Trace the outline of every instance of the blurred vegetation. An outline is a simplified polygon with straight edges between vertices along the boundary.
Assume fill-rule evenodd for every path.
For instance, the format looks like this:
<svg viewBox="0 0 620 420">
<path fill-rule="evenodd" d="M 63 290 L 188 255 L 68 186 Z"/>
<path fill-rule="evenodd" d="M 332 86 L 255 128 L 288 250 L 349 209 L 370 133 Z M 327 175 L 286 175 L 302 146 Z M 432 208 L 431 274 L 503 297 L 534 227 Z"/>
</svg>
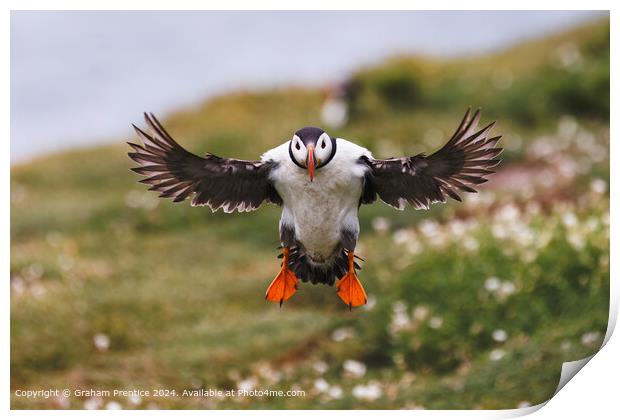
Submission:
<svg viewBox="0 0 620 420">
<path fill-rule="evenodd" d="M 597 24 L 583 27 L 568 34 L 518 46 L 502 53 L 447 61 L 415 57 L 396 58 L 389 63 L 362 72 L 355 77 L 355 85 L 357 91 L 356 115 L 362 119 L 375 114 L 377 108 L 409 112 L 419 107 L 434 112 L 450 109 L 459 110 L 474 103 L 486 110 L 491 118 L 501 118 L 510 115 L 512 121 L 521 125 L 542 124 L 567 113 L 595 119 L 609 119 L 609 26 L 602 28 Z"/>
<path fill-rule="evenodd" d="M 347 99 L 348 122 L 329 133 L 362 143 L 381 157 L 433 151 L 451 134 L 467 106 L 482 106 L 483 122 L 498 119 L 497 133 L 504 133 L 505 161 L 482 193 L 423 212 L 399 212 L 380 204 L 361 208 L 362 235 L 359 252 L 366 260 L 359 275 L 371 298 L 368 307 L 348 312 L 332 288 L 305 285 L 282 309 L 263 301 L 264 291 L 278 269 L 277 253 L 279 208 L 266 206 L 253 213 L 229 215 L 160 200 L 137 182 L 123 144 L 51 155 L 11 169 L 11 388 L 177 389 L 177 397 L 132 399 L 119 398 L 23 399 L 12 396 L 12 408 L 111 408 L 117 403 L 127 408 L 511 408 L 546 401 L 557 386 L 562 362 L 584 357 L 597 350 L 606 331 L 609 289 L 609 21 L 601 21 L 545 39 L 532 41 L 487 55 L 449 60 L 402 57 L 353 74 Z M 170 133 L 191 150 L 250 159 L 285 140 L 300 126 L 319 123 L 324 91 L 297 88 L 266 92 L 241 92 L 223 96 L 164 119 Z M 216 399 L 179 397 L 182 389 L 250 387 L 306 391 L 305 397 Z"/>
</svg>

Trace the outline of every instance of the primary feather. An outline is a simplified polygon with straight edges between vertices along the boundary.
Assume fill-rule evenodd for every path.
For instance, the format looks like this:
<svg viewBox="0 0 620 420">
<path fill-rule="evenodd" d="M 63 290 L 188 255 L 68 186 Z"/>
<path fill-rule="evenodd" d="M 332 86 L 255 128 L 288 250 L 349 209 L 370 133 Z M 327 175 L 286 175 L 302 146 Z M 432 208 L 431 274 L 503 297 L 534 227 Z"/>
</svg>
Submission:
<svg viewBox="0 0 620 420">
<path fill-rule="evenodd" d="M 160 193 L 160 197 L 172 198 L 174 202 L 180 202 L 192 196 L 191 204 L 195 206 L 208 205 L 213 212 L 222 209 L 226 212 L 255 210 L 265 201 L 280 205 L 282 201 L 268 178 L 269 171 L 278 163 L 270 161 L 253 161 L 222 158 L 209 153 L 203 158 L 189 152 L 179 145 L 166 131 L 153 114 L 145 114 L 145 120 L 150 132 L 150 135 L 134 125 L 136 132 L 144 144 L 127 143 L 136 151 L 128 156 L 141 165 L 131 170 L 147 177 L 140 182 L 150 185 L 149 189 Z"/>
<path fill-rule="evenodd" d="M 487 181 L 486 176 L 493 173 L 492 169 L 500 163 L 499 155 L 503 149 L 495 147 L 501 136 L 488 137 L 494 122 L 476 132 L 480 117 L 479 109 L 472 116 L 469 109 L 452 137 L 441 149 L 429 156 L 422 154 L 411 157 L 393 158 L 383 160 L 371 159 L 364 156 L 360 159 L 370 167 L 365 180 L 364 192 L 360 202 L 366 204 L 374 202 L 378 197 L 391 206 L 403 210 L 407 202 L 417 209 L 427 209 L 432 203 L 445 202 L 448 196 L 461 202 L 458 192 L 463 191 L 473 193 L 477 192 L 474 187 Z"/>
</svg>

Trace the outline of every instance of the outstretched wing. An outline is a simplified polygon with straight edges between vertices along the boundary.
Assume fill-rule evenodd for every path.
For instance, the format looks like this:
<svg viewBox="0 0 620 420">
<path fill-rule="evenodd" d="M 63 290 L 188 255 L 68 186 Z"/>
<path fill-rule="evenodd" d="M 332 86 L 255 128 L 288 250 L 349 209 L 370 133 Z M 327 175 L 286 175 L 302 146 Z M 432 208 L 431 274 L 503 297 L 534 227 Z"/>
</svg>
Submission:
<svg viewBox="0 0 620 420">
<path fill-rule="evenodd" d="M 364 192 L 360 203 L 373 203 L 378 196 L 389 205 L 402 210 L 407 202 L 417 209 L 427 209 L 431 203 L 445 202 L 448 196 L 461 202 L 458 191 L 476 192 L 474 187 L 487 181 L 486 176 L 495 172 L 491 169 L 500 163 L 498 156 L 503 150 L 495 147 L 501 136 L 488 137 L 494 122 L 476 132 L 480 117 L 479 109 L 472 116 L 469 108 L 453 136 L 441 149 L 429 156 L 421 154 L 412 157 L 394 158 L 383 160 L 376 160 L 365 157 L 359 158 L 370 167 L 365 180 Z"/>
<path fill-rule="evenodd" d="M 149 190 L 160 192 L 160 197 L 172 198 L 174 202 L 180 202 L 192 196 L 191 204 L 195 206 L 208 205 L 214 212 L 221 208 L 226 212 L 255 210 L 265 201 L 280 205 L 282 201 L 269 179 L 269 172 L 276 167 L 277 163 L 272 161 L 262 162 L 220 158 L 208 153 L 204 158 L 195 155 L 182 148 L 166 131 L 154 115 L 145 113 L 145 120 L 151 135 L 133 125 L 143 144 L 128 143 L 135 151 L 127 155 L 141 166 L 131 169 L 137 173 L 148 177 L 139 181 L 151 186 Z"/>
</svg>

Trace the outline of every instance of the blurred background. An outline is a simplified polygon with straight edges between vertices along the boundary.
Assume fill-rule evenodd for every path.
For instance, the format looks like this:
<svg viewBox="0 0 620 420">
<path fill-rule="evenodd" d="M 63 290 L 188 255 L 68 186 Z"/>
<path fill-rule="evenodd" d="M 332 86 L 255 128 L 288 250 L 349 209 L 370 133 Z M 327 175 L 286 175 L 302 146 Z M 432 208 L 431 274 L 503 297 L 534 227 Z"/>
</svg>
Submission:
<svg viewBox="0 0 620 420">
<path fill-rule="evenodd" d="M 12 399 L 12 408 L 404 408 L 451 409 L 527 407 L 550 398 L 558 383 L 562 362 L 589 356 L 599 348 L 607 326 L 609 293 L 609 24 L 607 13 L 595 12 L 12 12 L 11 26 L 11 388 L 178 389 L 243 389 L 302 390 L 306 396 L 283 398 L 100 398 Z M 359 254 L 366 259 L 360 277 L 369 295 L 369 305 L 349 313 L 331 288 L 306 285 L 281 309 L 264 301 L 264 291 L 278 270 L 278 207 L 265 206 L 253 213 L 227 215 L 164 201 L 135 181 L 124 141 L 134 139 L 128 127 L 147 109 L 159 115 L 172 135 L 191 151 L 252 159 L 289 138 L 298 127 L 316 125 L 370 148 L 378 158 L 434 151 L 450 137 L 468 106 L 482 107 L 483 123 L 498 120 L 494 133 L 503 133 L 504 161 L 481 193 L 425 211 L 398 212 L 380 203 L 362 208 Z"/>
</svg>

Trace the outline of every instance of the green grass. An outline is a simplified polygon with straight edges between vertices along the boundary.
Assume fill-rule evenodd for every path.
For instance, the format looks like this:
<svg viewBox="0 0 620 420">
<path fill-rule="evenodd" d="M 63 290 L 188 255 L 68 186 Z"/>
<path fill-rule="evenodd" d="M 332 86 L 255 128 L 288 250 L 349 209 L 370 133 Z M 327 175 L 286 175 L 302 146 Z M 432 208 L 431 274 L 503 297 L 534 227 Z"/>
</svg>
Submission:
<svg viewBox="0 0 620 420">
<path fill-rule="evenodd" d="M 177 389 L 215 388 L 235 389 L 244 381 L 260 388 L 305 390 L 305 397 L 212 399 L 190 398 L 147 398 L 133 404 L 122 398 L 111 398 L 126 407 L 201 408 L 513 408 L 522 403 L 536 404 L 549 398 L 557 385 L 562 362 L 587 356 L 598 349 L 606 328 L 609 296 L 609 95 L 609 23 L 605 21 L 486 56 L 448 61 L 403 57 L 355 74 L 360 92 L 349 101 L 352 117 L 345 127 L 331 131 L 369 146 L 378 154 L 431 152 L 429 131 L 448 137 L 467 105 L 483 105 L 484 122 L 497 117 L 506 153 L 500 172 L 477 199 L 435 207 L 427 212 L 398 212 L 380 203 L 362 208 L 360 253 L 366 260 L 359 275 L 372 300 L 368 307 L 349 312 L 330 287 L 305 285 L 282 309 L 263 300 L 264 291 L 280 266 L 277 258 L 279 208 L 266 206 L 253 213 L 227 215 L 158 200 L 129 171 L 128 147 L 121 144 L 53 155 L 11 168 L 11 388 Z M 324 94 L 318 90 L 286 89 L 268 92 L 241 92 L 221 97 L 164 119 L 169 131 L 190 150 L 251 159 L 284 140 L 299 126 L 318 123 Z M 12 395 L 12 408 L 57 408 L 66 403 L 52 399 L 22 399 Z M 553 61 L 558 52 L 576 49 L 585 64 L 578 68 L 557 66 Z M 362 363 L 367 369 L 359 378 L 344 368 L 347 359 Z M 109 349 L 97 349 L 93 339 L 102 334 L 109 339 Z M 68 408 L 83 408 L 85 398 L 70 398 Z M 508 69 L 513 78 L 509 88 L 500 82 Z"/>
</svg>

